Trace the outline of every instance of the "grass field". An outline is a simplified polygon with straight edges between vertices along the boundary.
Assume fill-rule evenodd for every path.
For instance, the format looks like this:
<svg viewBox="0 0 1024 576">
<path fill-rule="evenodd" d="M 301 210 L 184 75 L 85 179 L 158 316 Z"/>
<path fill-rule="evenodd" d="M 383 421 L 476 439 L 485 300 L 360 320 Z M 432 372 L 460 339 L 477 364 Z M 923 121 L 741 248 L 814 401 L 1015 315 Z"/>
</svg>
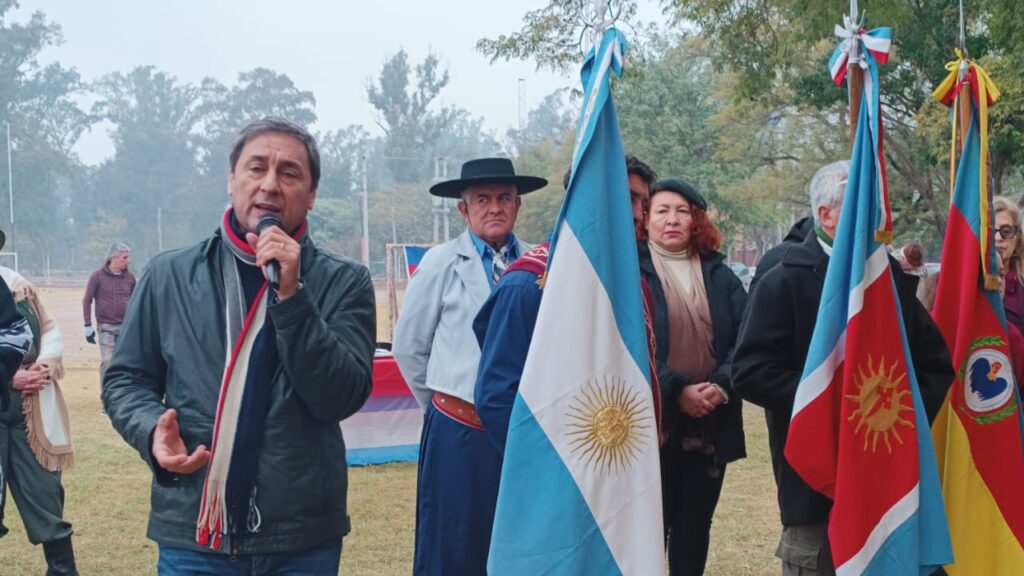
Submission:
<svg viewBox="0 0 1024 576">
<path fill-rule="evenodd" d="M 74 542 L 80 571 L 85 576 L 143 575 L 155 573 L 156 545 L 144 537 L 149 505 L 150 473 L 137 454 L 122 441 L 99 410 L 98 349 L 84 342 L 80 303 L 82 288 L 43 289 L 43 300 L 64 331 L 67 374 L 62 386 L 69 405 L 77 462 L 76 468 L 64 474 L 66 501 L 65 517 L 75 526 Z M 749 457 L 729 467 L 715 519 L 707 574 L 717 576 L 766 576 L 780 571 L 773 555 L 779 532 L 778 515 L 762 411 L 747 406 L 745 413 Z M 403 575 L 411 572 L 415 510 L 415 464 L 391 464 L 350 470 L 349 508 L 354 531 L 345 539 L 341 574 L 358 576 Z M 9 498 L 5 522 L 12 532 L 0 541 L 0 576 L 36 576 L 46 572 L 41 548 L 28 543 L 14 504 Z M 378 304 L 387 302 L 383 294 L 378 294 Z"/>
</svg>

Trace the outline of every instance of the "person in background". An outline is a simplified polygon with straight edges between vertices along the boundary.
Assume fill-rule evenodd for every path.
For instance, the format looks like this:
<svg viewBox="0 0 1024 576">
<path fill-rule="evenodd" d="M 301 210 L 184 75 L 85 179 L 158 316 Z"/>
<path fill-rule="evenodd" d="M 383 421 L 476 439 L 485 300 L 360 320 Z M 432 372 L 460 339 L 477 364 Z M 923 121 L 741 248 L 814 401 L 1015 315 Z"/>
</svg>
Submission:
<svg viewBox="0 0 1024 576">
<path fill-rule="evenodd" d="M 768 250 L 762 257 L 758 263 L 748 288 L 748 293 L 752 294 L 760 279 L 771 269 L 779 263 L 790 246 L 794 244 L 799 244 L 804 241 L 808 234 L 812 233 L 814 228 L 814 219 L 809 216 L 802 218 L 793 224 L 782 241 Z"/>
<path fill-rule="evenodd" d="M 1008 345 L 1014 376 L 1019 388 L 1024 388 L 1024 336 L 1018 328 L 1012 323 L 1008 321 L 1006 323 L 1008 341 Z M 1001 287 L 1006 281 L 1006 277 L 1008 270 L 1005 262 L 997 250 L 996 257 L 997 261 Z"/>
<path fill-rule="evenodd" d="M 654 328 L 666 443 L 661 450 L 663 508 L 670 575 L 675 576 L 700 576 L 705 570 L 712 519 L 720 495 L 727 464 L 746 456 L 742 420 L 742 402 L 731 386 L 731 363 L 748 296 L 736 274 L 724 263 L 724 255 L 717 251 L 724 237 L 708 217 L 706 200 L 692 185 L 676 178 L 657 181 L 651 194 L 648 230 L 650 251 L 656 275 L 647 277 L 648 284 L 659 284 L 662 301 L 655 301 Z"/>
<path fill-rule="evenodd" d="M 995 237 L 996 249 L 1006 269 L 1004 277 L 1003 302 L 1007 322 L 1012 323 L 1019 331 L 1024 332 L 1024 237 L 1021 233 L 1021 210 L 1017 203 L 1004 196 L 997 196 L 992 200 L 995 211 Z"/>
<path fill-rule="evenodd" d="M 903 270 L 907 275 L 918 278 L 918 283 L 916 293 L 917 298 L 924 303 L 926 298 L 925 292 L 927 280 L 929 276 L 929 272 L 924 263 L 924 253 L 923 248 L 918 242 L 908 242 L 902 247 L 894 251 L 892 255 L 900 265 Z"/>
<path fill-rule="evenodd" d="M 29 541 L 34 545 L 42 544 L 47 567 L 47 576 L 78 575 L 72 543 L 72 525 L 64 520 L 64 490 L 62 484 L 62 472 L 74 466 L 74 455 L 71 444 L 68 410 L 58 380 L 63 377 L 63 341 L 59 328 L 44 306 L 36 287 L 16 272 L 0 266 L 0 275 L 18 309 L 30 328 L 31 340 L 22 364 L 12 378 L 12 403 L 0 413 L 0 467 L 5 472 L 0 492 L 10 491 L 19 511 Z M 5 498 L 0 498 L 0 537 L 9 531 L 3 525 Z"/>
<path fill-rule="evenodd" d="M 401 312 L 395 328 L 392 352 L 405 380 L 425 413 L 418 466 L 416 532 L 413 571 L 414 575 L 485 575 L 500 474 L 500 457 L 491 446 L 473 403 L 480 351 L 472 329 L 472 321 L 507 267 L 531 248 L 513 234 L 522 195 L 546 186 L 546 179 L 516 174 L 511 161 L 500 157 L 470 160 L 462 166 L 461 178 L 435 184 L 429 192 L 436 196 L 459 199 L 458 208 L 468 228 L 456 238 L 427 251 L 409 282 Z"/>
<path fill-rule="evenodd" d="M 752 292 L 746 316 L 741 327 L 732 366 L 732 385 L 740 397 L 765 409 L 773 468 L 778 491 L 778 502 L 783 529 L 776 555 L 782 562 L 782 576 L 822 576 L 835 574 L 827 530 L 832 501 L 806 484 L 786 461 L 784 453 L 795 398 L 814 330 L 828 264 L 846 190 L 850 162 L 838 161 L 820 168 L 810 182 L 810 206 L 815 218 L 814 230 L 802 242 L 789 244 L 779 263 L 766 272 Z M 953 379 L 953 369 L 943 337 L 916 296 L 916 279 L 909 279 L 891 258 L 890 267 L 901 304 L 902 318 L 924 405 L 930 421 L 935 417 Z"/>
<path fill-rule="evenodd" d="M 151 260 L 129 304 L 118 345 L 106 373 L 102 399 L 115 429 L 136 451 L 153 472 L 148 535 L 160 548 L 157 571 L 160 576 L 269 574 L 338 575 L 344 537 L 352 527 L 347 511 L 346 445 L 338 422 L 358 411 L 371 393 L 376 321 L 374 290 L 368 269 L 353 260 L 331 254 L 312 243 L 307 216 L 315 203 L 320 174 L 320 155 L 315 140 L 306 129 L 282 118 L 263 118 L 242 128 L 229 155 L 227 189 L 232 204 L 221 216 L 219 230 L 194 245 L 160 254 Z"/>
<path fill-rule="evenodd" d="M 97 336 L 101 355 L 100 370 L 101 387 L 110 358 L 116 345 L 129 300 L 136 284 L 136 276 L 128 269 L 131 262 L 130 248 L 125 243 L 115 242 L 110 246 L 104 265 L 90 276 L 83 299 L 83 313 L 87 343 L 96 344 Z M 92 313 L 95 305 L 96 328 L 92 323 Z"/>
</svg>

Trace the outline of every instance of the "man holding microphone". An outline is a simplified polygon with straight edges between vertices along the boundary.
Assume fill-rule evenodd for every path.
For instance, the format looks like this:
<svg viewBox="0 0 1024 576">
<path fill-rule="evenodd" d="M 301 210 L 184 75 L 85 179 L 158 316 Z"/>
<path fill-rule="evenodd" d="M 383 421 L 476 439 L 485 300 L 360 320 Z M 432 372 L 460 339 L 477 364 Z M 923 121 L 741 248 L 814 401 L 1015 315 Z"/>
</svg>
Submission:
<svg viewBox="0 0 1024 576">
<path fill-rule="evenodd" d="M 216 234 L 190 247 L 161 254 L 152 260 L 140 281 L 125 318 L 121 342 L 114 354 L 103 385 L 103 401 L 115 428 L 154 471 L 148 536 L 159 544 L 158 574 L 247 574 L 258 571 L 337 575 L 343 537 L 351 530 L 346 510 L 347 479 L 344 444 L 338 422 L 358 410 L 370 394 L 376 323 L 373 287 L 366 267 L 316 248 L 309 236 L 306 215 L 313 206 L 320 174 L 319 151 L 308 131 L 283 119 L 267 118 L 243 127 L 230 156 L 228 191 L 231 203 Z M 265 269 L 278 275 L 276 287 L 266 281 Z"/>
</svg>

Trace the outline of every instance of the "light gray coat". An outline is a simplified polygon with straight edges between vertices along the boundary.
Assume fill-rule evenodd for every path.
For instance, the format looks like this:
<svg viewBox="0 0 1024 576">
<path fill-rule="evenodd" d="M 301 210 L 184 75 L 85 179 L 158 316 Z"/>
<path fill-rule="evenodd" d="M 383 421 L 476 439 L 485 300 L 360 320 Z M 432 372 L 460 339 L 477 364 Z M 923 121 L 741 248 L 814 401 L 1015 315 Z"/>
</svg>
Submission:
<svg viewBox="0 0 1024 576">
<path fill-rule="evenodd" d="M 454 239 L 430 249 L 425 255 L 408 285 L 400 315 L 394 331 L 393 353 L 403 376 L 421 407 L 425 408 L 435 390 L 472 402 L 480 353 L 480 349 L 472 329 L 472 322 L 491 291 L 481 258 L 467 230 Z M 518 241 L 518 254 L 524 254 L 530 249 L 530 245 Z"/>
</svg>

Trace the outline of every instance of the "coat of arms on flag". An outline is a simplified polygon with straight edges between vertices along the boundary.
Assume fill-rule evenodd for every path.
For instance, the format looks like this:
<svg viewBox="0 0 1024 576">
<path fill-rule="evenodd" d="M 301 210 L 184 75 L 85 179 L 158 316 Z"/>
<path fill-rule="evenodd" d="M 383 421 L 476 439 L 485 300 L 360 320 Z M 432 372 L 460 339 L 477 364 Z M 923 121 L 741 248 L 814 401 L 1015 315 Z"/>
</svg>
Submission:
<svg viewBox="0 0 1024 576">
<path fill-rule="evenodd" d="M 833 500 L 827 531 L 837 575 L 916 576 L 929 573 L 952 559 L 928 423 L 910 352 L 885 242 L 892 237 L 886 180 L 877 63 L 872 55 L 870 39 L 891 37 L 888 31 L 863 32 L 851 17 L 847 20 L 848 37 L 838 50 L 848 49 L 851 42 L 867 68 L 844 200 L 828 266 L 812 340 L 796 395 L 784 455 L 795 471 L 810 487 Z"/>
<path fill-rule="evenodd" d="M 992 198 L 988 175 L 988 109 L 1000 94 L 983 69 L 957 51 L 957 59 L 948 68 L 952 71 L 933 96 L 951 107 L 953 134 L 950 147 L 951 202 L 943 253 L 943 262 L 933 314 L 951 352 L 957 377 L 932 429 L 956 562 L 944 568 L 950 576 L 982 574 L 996 576 L 1024 574 L 1024 499 L 1020 498 L 1024 477 L 1024 453 L 1020 399 L 1009 356 L 1008 337 L 994 250 Z"/>
</svg>

